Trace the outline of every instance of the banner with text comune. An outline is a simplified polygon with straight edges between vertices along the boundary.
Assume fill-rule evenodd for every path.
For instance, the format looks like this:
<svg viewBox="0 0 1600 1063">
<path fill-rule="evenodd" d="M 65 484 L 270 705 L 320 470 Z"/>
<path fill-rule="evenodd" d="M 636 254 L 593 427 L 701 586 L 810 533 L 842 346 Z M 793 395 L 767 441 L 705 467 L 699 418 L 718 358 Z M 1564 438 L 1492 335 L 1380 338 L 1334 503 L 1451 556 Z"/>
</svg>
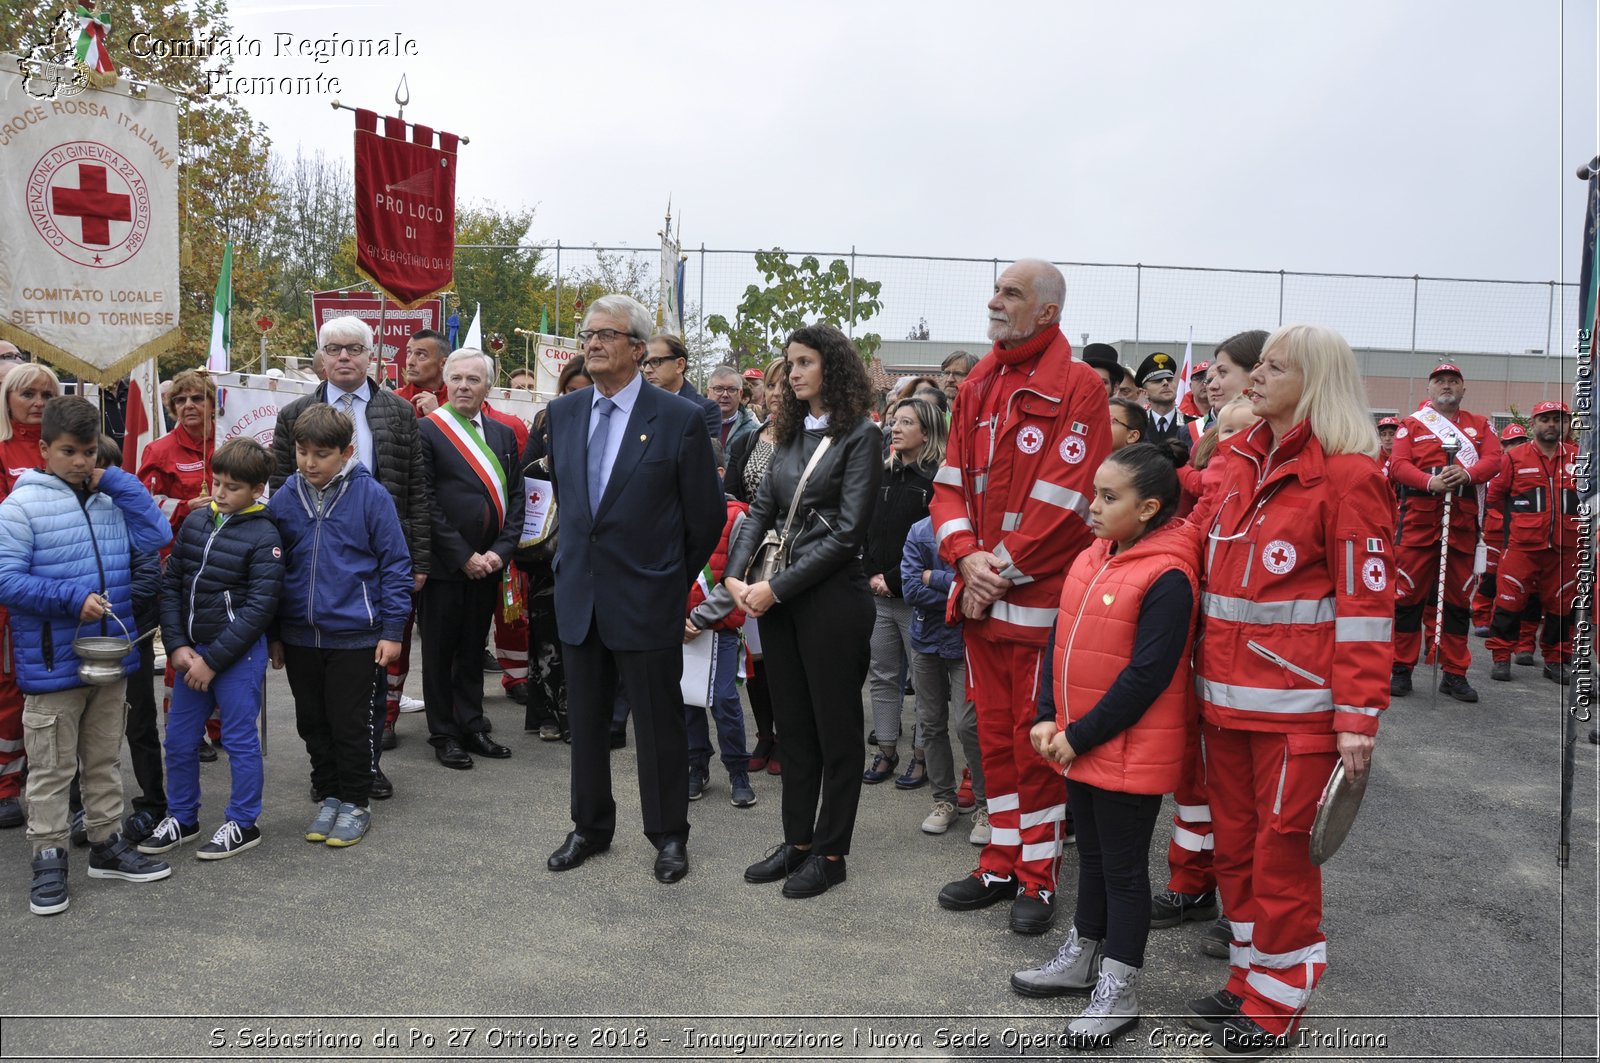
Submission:
<svg viewBox="0 0 1600 1063">
<path fill-rule="evenodd" d="M 427 300 L 410 307 L 402 307 L 373 292 L 337 290 L 311 293 L 313 329 L 319 330 L 327 321 L 344 316 L 353 316 L 365 322 L 373 331 L 376 345 L 384 366 L 384 378 L 398 383 L 403 382 L 400 373 L 403 368 L 406 343 L 418 330 L 429 329 L 444 333 L 444 312 L 442 299 Z M 379 337 L 380 311 L 382 320 L 382 335 Z"/>
<path fill-rule="evenodd" d="M 458 136 L 440 131 L 436 148 L 433 129 L 412 123 L 410 140 L 406 137 L 407 125 L 401 118 L 385 116 L 383 132 L 378 132 L 378 114 L 364 109 L 356 111 L 355 156 L 357 270 L 402 307 L 411 308 L 449 288 L 453 280 L 455 225 L 455 178 Z"/>
</svg>

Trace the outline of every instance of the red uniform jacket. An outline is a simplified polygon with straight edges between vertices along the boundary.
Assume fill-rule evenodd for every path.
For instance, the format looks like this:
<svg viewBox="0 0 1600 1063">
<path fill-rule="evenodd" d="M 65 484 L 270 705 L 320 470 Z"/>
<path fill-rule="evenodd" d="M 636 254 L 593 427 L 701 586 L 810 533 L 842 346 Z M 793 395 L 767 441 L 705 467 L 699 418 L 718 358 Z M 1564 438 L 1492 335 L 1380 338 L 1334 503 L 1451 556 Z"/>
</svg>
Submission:
<svg viewBox="0 0 1600 1063">
<path fill-rule="evenodd" d="M 490 417 L 511 428 L 517 441 L 517 450 L 519 457 L 526 451 L 529 434 L 528 426 L 519 417 L 493 409 L 486 400 L 482 407 L 482 411 Z M 516 470 L 505 470 L 510 475 L 515 476 Z"/>
<path fill-rule="evenodd" d="M 1070 344 L 1057 326 L 1051 326 L 1027 343 L 1008 351 L 996 347 L 979 362 L 960 389 L 952 415 L 946 462 L 935 477 L 930 513 L 941 556 L 954 567 L 968 554 L 989 550 L 1006 566 L 999 574 L 1012 581 L 1012 587 L 981 620 L 966 620 L 966 634 L 1001 641 L 1044 646 L 1055 619 L 1062 580 L 1071 561 L 1094 539 L 1087 523 L 1095 471 L 1110 451 L 1109 409 L 1101 379 L 1088 365 L 1073 359 Z M 959 619 L 963 581 L 958 572 L 951 594 L 949 620 Z"/>
<path fill-rule="evenodd" d="M 1437 544 L 1442 517 L 1443 496 L 1427 492 L 1428 481 L 1447 463 L 1441 440 L 1415 414 L 1406 416 L 1397 430 L 1389 465 L 1389 475 L 1400 488 L 1399 513 L 1396 526 L 1396 545 L 1421 546 Z M 1473 485 L 1485 484 L 1501 470 L 1504 458 L 1500 441 L 1485 418 L 1460 409 L 1453 423 L 1479 451 L 1478 462 L 1469 468 Z M 1451 540 L 1470 552 L 1478 534 L 1478 503 L 1475 485 L 1459 488 L 1451 506 Z"/>
<path fill-rule="evenodd" d="M 417 396 L 428 392 L 428 390 L 409 384 L 396 388 L 394 393 L 408 402 L 413 402 Z M 442 407 L 448 402 L 448 389 L 442 385 L 437 389 L 431 392 L 436 398 L 438 405 Z M 415 412 L 419 418 L 427 415 L 419 410 Z"/>
<path fill-rule="evenodd" d="M 140 456 L 139 478 L 172 525 L 175 534 L 191 511 L 187 504 L 189 500 L 209 493 L 210 462 L 214 451 L 214 436 L 198 442 L 181 425 L 146 446 Z"/>
<path fill-rule="evenodd" d="M 1271 426 L 1261 421 L 1233 439 L 1222 500 L 1204 541 L 1205 592 L 1201 596 L 1202 636 L 1196 643 L 1195 674 L 1203 719 L 1215 725 L 1242 730 L 1297 733 L 1342 732 L 1376 735 L 1379 713 L 1388 706 L 1394 608 L 1393 499 L 1374 459 L 1363 455 L 1326 455 L 1304 421 L 1280 439 L 1270 464 Z"/>
<path fill-rule="evenodd" d="M 1578 447 L 1571 443 L 1560 443 L 1555 454 L 1546 457 L 1531 440 L 1506 454 L 1506 467 L 1489 483 L 1486 502 L 1491 513 L 1507 515 L 1508 544 L 1532 550 L 1551 549 L 1576 550 L 1582 525 L 1573 469 Z"/>
<path fill-rule="evenodd" d="M 18 478 L 25 470 L 44 468 L 44 460 L 40 449 L 41 429 L 40 424 L 21 424 L 13 422 L 11 439 L 0 442 L 0 501 L 9 496 Z"/>
</svg>

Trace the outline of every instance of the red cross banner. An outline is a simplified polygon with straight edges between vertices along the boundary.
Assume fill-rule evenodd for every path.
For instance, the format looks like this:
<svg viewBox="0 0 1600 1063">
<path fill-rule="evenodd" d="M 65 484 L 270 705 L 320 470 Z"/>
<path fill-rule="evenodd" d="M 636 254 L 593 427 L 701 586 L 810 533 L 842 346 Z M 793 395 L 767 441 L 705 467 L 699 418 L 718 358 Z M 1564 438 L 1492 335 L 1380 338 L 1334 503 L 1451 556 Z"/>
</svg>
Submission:
<svg viewBox="0 0 1600 1063">
<path fill-rule="evenodd" d="M 376 112 L 357 109 L 355 141 L 355 216 L 358 271 L 401 307 L 411 308 L 449 288 L 453 282 L 455 225 L 454 212 L 458 136 L 440 131 L 435 149 L 433 129 L 420 125 L 410 125 L 411 138 L 407 140 L 407 123 L 398 118 L 385 116 L 380 134 Z"/>
<path fill-rule="evenodd" d="M 135 91 L 125 82 L 78 91 L 61 84 L 54 95 L 40 95 L 38 79 L 26 88 L 17 57 L 0 55 L 0 336 L 85 379 L 108 384 L 124 376 L 135 363 L 166 351 L 179 341 L 178 137 L 176 99 L 170 91 L 152 84 Z"/>
</svg>

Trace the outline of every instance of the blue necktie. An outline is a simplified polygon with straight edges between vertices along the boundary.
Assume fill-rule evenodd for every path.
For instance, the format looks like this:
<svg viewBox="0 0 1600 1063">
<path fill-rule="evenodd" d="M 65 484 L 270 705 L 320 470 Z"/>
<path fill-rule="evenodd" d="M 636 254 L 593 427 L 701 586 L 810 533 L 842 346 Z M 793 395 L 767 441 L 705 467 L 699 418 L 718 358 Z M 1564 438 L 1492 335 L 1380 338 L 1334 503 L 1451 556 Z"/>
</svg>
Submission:
<svg viewBox="0 0 1600 1063">
<path fill-rule="evenodd" d="M 597 511 L 604 487 L 604 457 L 609 435 L 609 418 L 617 406 L 610 398 L 602 397 L 594 404 L 591 431 L 588 443 L 587 468 L 589 497 L 592 517 Z"/>
</svg>

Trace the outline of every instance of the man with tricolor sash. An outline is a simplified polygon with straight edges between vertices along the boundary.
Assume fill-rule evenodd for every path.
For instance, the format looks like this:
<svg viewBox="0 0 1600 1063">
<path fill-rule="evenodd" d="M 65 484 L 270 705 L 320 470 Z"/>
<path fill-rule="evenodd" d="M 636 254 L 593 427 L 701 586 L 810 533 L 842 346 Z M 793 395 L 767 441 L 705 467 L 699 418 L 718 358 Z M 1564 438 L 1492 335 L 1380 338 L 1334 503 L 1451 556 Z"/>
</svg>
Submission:
<svg viewBox="0 0 1600 1063">
<path fill-rule="evenodd" d="M 419 595 L 417 616 L 422 629 L 423 691 L 430 736 L 438 761 L 452 769 L 472 768 L 472 753 L 496 759 L 509 758 L 511 751 L 490 737 L 490 722 L 483 712 L 483 649 L 496 609 L 515 613 L 520 607 L 520 583 L 510 579 L 508 565 L 524 524 L 525 499 L 520 482 L 509 479 L 521 468 L 516 438 L 511 429 L 485 412 L 484 401 L 495 376 L 491 359 L 476 348 L 461 348 L 446 359 L 444 377 L 450 400 L 418 421 L 425 477 L 433 500 L 430 579 Z"/>
</svg>

